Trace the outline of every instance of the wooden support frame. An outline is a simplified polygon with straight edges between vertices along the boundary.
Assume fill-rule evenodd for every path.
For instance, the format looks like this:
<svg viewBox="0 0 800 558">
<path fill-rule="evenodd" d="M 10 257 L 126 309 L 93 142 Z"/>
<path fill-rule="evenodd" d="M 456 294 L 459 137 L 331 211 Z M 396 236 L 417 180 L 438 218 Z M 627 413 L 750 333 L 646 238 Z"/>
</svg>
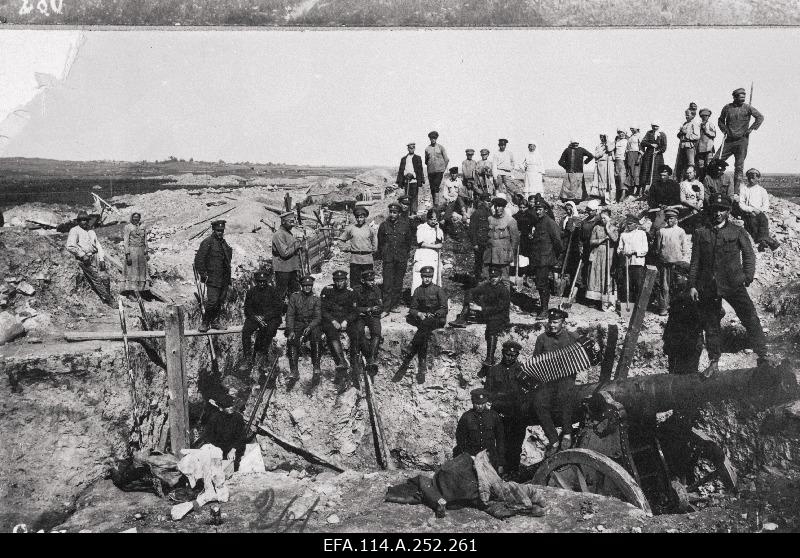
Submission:
<svg viewBox="0 0 800 558">
<path fill-rule="evenodd" d="M 65 332 L 64 339 L 69 342 L 77 342 L 97 340 L 101 340 L 116 341 L 123 340 L 123 336 L 122 332 L 110 331 L 97 331 L 93 332 Z M 188 337 L 211 335 L 240 334 L 243 326 L 232 326 L 224 330 L 212 329 L 206 332 L 201 332 L 197 330 L 183 330 L 183 336 Z M 165 337 L 165 331 L 128 331 L 127 336 L 128 340 L 163 338 Z"/>
<path fill-rule="evenodd" d="M 629 326 L 625 337 L 622 351 L 615 374 L 614 379 L 618 380 L 627 378 L 628 374 L 633 358 L 641 329 L 658 272 L 656 266 L 647 265 L 645 276 L 641 290 L 630 319 Z"/>
<path fill-rule="evenodd" d="M 167 376 L 169 395 L 169 414 L 170 436 L 172 453 L 177 457 L 181 457 L 180 450 L 190 448 L 189 417 L 188 396 L 187 392 L 188 384 L 184 358 L 186 342 L 184 336 L 184 314 L 182 306 L 170 305 L 167 309 L 165 324 Z"/>
</svg>

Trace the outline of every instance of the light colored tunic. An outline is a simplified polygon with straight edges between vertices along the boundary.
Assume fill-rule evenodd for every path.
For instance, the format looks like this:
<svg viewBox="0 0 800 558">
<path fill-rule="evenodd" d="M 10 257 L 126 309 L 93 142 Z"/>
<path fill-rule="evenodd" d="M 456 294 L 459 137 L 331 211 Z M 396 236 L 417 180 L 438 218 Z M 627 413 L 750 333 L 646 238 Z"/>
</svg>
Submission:
<svg viewBox="0 0 800 558">
<path fill-rule="evenodd" d="M 81 258 L 87 255 L 92 256 L 96 256 L 97 261 L 104 261 L 105 253 L 98 239 L 94 230 L 85 230 L 76 224 L 69 232 L 66 245 L 66 249 L 76 257 Z"/>
<path fill-rule="evenodd" d="M 537 193 L 543 194 L 543 181 L 544 165 L 540 150 L 538 147 L 532 152 L 528 150 L 522 162 L 522 166 L 524 173 L 524 194 L 526 198 Z"/>
<path fill-rule="evenodd" d="M 419 247 L 421 243 L 436 244 L 441 244 L 444 237 L 444 232 L 438 226 L 430 227 L 427 222 L 421 224 L 417 227 L 416 238 L 417 247 L 414 254 L 414 261 L 412 273 L 412 283 L 411 292 L 413 293 L 422 283 L 420 271 L 422 267 L 429 266 L 434 268 L 433 284 L 441 286 L 441 267 L 439 264 L 439 250 Z"/>
<path fill-rule="evenodd" d="M 491 160 L 493 173 L 494 176 L 504 176 L 502 175 L 510 176 L 515 165 L 513 154 L 509 151 L 496 151 Z"/>
<path fill-rule="evenodd" d="M 350 253 L 350 263 L 355 264 L 374 264 L 373 253 L 377 251 L 377 232 L 368 224 L 366 223 L 360 227 L 354 224 L 348 226 L 338 239 L 347 243 L 346 248 Z"/>
<path fill-rule="evenodd" d="M 765 188 L 764 188 L 758 184 L 751 186 L 747 185 L 743 185 L 741 189 L 739 205 L 743 210 L 750 212 L 754 209 L 764 212 L 768 211 L 770 206 L 768 193 Z"/>
<path fill-rule="evenodd" d="M 636 230 L 623 232 L 620 236 L 618 250 L 620 254 L 630 257 L 630 265 L 645 265 L 645 258 L 649 250 L 647 235 L 641 228 Z"/>
<path fill-rule="evenodd" d="M 595 149 L 596 165 L 594 179 L 593 183 L 588 192 L 589 196 L 598 198 L 605 201 L 606 204 L 611 203 L 614 197 L 611 192 L 615 192 L 614 179 L 615 174 L 612 153 L 613 155 L 613 146 L 599 144 Z"/>
<path fill-rule="evenodd" d="M 123 237 L 124 249 L 126 256 L 126 262 L 124 268 L 124 285 L 122 290 L 127 291 L 138 291 L 149 290 L 150 281 L 147 263 L 147 252 L 146 229 L 141 223 L 137 226 L 132 223 L 127 223 L 123 230 Z M 127 257 L 131 258 L 131 266 L 127 265 Z"/>
<path fill-rule="evenodd" d="M 604 223 L 600 222 L 591 230 L 590 245 L 598 241 L 602 243 L 592 248 L 589 258 L 590 265 L 586 295 L 586 299 L 601 301 L 605 303 L 614 304 L 616 300 L 616 294 L 612 295 L 613 281 L 611 274 L 611 265 L 613 261 L 615 249 L 614 245 L 620 236 L 614 225 L 608 224 L 608 232 Z"/>
</svg>

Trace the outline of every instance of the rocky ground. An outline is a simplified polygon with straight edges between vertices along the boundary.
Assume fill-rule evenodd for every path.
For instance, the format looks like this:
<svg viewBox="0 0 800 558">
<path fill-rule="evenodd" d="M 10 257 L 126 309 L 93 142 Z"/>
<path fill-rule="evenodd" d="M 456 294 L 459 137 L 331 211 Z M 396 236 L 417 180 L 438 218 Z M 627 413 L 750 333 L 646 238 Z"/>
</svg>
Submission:
<svg viewBox="0 0 800 558">
<path fill-rule="evenodd" d="M 703 418 L 710 432 L 727 447 L 746 489 L 739 495 L 727 494 L 711 484 L 696 502 L 697 511 L 687 515 L 648 518 L 617 500 L 550 490 L 550 514 L 543 519 L 519 518 L 503 522 L 473 510 L 458 510 L 439 523 L 427 509 L 381 503 L 386 486 L 419 471 L 430 471 L 450 455 L 457 417 L 469 407 L 469 390 L 480 385 L 475 375 L 485 351 L 482 326 L 437 330 L 432 341 L 427 382 L 416 384 L 413 366 L 404 367 L 399 352 L 413 334 L 401 313 L 385 319 L 380 372 L 375 381 L 375 395 L 394 460 L 401 469 L 397 473 L 378 472 L 364 392 L 352 389 L 337 397 L 332 387 L 333 365 L 329 356 L 323 357 L 324 380 L 310 398 L 304 393 L 311 371 L 305 356 L 301 361 L 301 382 L 288 392 L 281 378 L 264 423 L 280 436 L 348 469 L 340 476 L 313 466 L 264 437 L 258 438 L 269 473 L 235 476 L 224 527 L 207 526 L 207 514 L 193 514 L 179 524 L 166 520 L 169 504 L 152 495 L 120 492 L 102 477 L 110 462 L 126 453 L 130 395 L 120 342 L 64 343 L 61 337 L 66 330 L 119 330 L 117 311 L 102 305 L 81 279 L 68 254 L 61 249 L 67 235 L 15 226 L 0 228 L 0 274 L 6 313 L 20 323 L 26 334 L 0 347 L 0 363 L 10 379 L 0 390 L 0 437 L 15 441 L 3 446 L 0 462 L 3 530 L 19 521 L 50 528 L 74 511 L 62 526 L 68 530 L 115 531 L 135 526 L 141 530 L 270 530 L 271 515 L 257 511 L 252 500 L 269 487 L 276 491 L 275 509 L 299 493 L 298 503 L 321 498 L 306 528 L 319 531 L 604 531 L 739 531 L 751 529 L 752 509 L 760 506 L 763 520 L 783 530 L 796 530 L 797 472 L 800 468 L 798 421 L 787 409 L 754 410 L 736 404 L 709 406 Z M 209 218 L 229 208 L 226 238 L 234 249 L 236 289 L 224 322 L 240 324 L 241 295 L 251 272 L 269 256 L 270 225 L 277 226 L 277 216 L 264 205 L 279 206 L 287 190 L 296 200 L 331 191 L 336 186 L 322 179 L 308 178 L 286 190 L 273 185 L 160 191 L 149 194 L 120 196 L 111 201 L 121 206 L 118 225 L 97 229 L 110 254 L 120 257 L 121 227 L 133 211 L 140 211 L 151 232 L 151 268 L 158 288 L 187 309 L 189 325 L 198 321 L 191 262 Z M 751 289 L 774 353 L 794 359 L 800 330 L 795 320 L 800 270 L 800 208 L 773 196 L 770 222 L 783 247 L 758 254 L 756 280 Z M 163 429 L 165 406 L 163 367 L 158 364 L 159 345 L 131 345 L 140 400 L 148 401 L 146 443 L 155 443 Z M 666 318 L 647 313 L 631 374 L 663 373 L 666 366 L 660 343 Z M 463 295 L 457 278 L 471 269 L 472 252 L 459 241 L 447 240 L 444 255 L 444 286 L 450 297 L 450 320 L 459 312 Z M 751 367 L 756 362 L 734 313 L 729 308 L 724 321 L 725 343 L 721 369 Z M 609 323 L 619 324 L 621 341 L 628 325 L 624 318 L 575 303 L 567 325 L 603 339 Z M 514 299 L 510 337 L 522 341 L 524 358 L 541 329 L 530 314 L 534 305 L 527 289 Z M 203 406 L 197 379 L 211 367 L 204 339 L 189 341 L 191 414 L 195 419 Z M 27 219 L 62 222 L 79 208 L 29 203 L 6 212 L 7 223 L 22 224 Z M 217 338 L 222 371 L 233 371 L 240 353 L 238 335 Z M 337 249 L 318 275 L 317 291 L 330 282 L 331 270 L 347 267 L 347 256 Z M 369 206 L 375 227 L 382 219 L 392 195 Z M 643 201 L 613 207 L 615 218 L 644 209 Z M 379 185 L 392 174 L 388 171 L 373 171 L 358 178 Z M 166 305 L 161 302 L 147 302 L 148 312 L 158 325 Z M 138 329 L 138 306 L 128 301 L 129 328 Z M 546 178 L 546 198 L 554 199 L 560 181 Z M 578 383 L 595 382 L 599 371 L 591 370 Z M 341 228 L 348 216 L 338 213 L 333 224 Z M 532 443 L 529 459 L 540 456 Z"/>
</svg>

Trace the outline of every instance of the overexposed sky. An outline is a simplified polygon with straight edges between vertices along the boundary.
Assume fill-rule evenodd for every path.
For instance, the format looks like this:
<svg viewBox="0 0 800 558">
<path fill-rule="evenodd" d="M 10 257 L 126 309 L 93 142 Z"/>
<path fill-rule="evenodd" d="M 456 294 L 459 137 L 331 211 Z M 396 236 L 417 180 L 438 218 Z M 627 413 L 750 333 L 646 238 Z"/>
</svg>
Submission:
<svg viewBox="0 0 800 558">
<path fill-rule="evenodd" d="M 0 40 L 0 135 L 0 155 L 82 160 L 103 159 L 134 160 L 167 158 L 338 165 L 397 165 L 408 141 L 415 140 L 421 153 L 430 130 L 437 129 L 454 162 L 462 161 L 465 147 L 496 149 L 498 137 L 510 139 L 509 149 L 521 160 L 530 140 L 540 144 L 547 168 L 552 168 L 572 135 L 592 150 L 600 133 L 614 134 L 617 125 L 638 125 L 645 131 L 653 119 L 660 122 L 669 139 L 668 162 L 675 161 L 678 128 L 690 100 L 712 109 L 714 121 L 736 87 L 754 88 L 754 105 L 767 117 L 764 126 L 752 136 L 748 164 L 769 172 L 799 172 L 797 132 L 800 128 L 800 113 L 794 104 L 800 84 L 796 58 L 800 51 L 800 29 L 740 29 L 466 30 L 237 30 L 1 31 Z M 58 76 L 79 33 L 86 38 L 66 80 L 42 94 L 36 87 L 34 71 Z M 30 112 L 10 114 L 20 107 Z"/>
</svg>

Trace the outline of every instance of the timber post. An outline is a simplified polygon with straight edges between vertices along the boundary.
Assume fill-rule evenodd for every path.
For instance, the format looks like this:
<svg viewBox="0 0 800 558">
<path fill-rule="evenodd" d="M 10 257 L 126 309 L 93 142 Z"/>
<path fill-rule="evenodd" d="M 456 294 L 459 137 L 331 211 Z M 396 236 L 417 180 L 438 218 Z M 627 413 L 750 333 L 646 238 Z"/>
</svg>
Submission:
<svg viewBox="0 0 800 558">
<path fill-rule="evenodd" d="M 638 340 L 639 335 L 647 309 L 652 291 L 658 271 L 655 266 L 647 265 L 645 276 L 643 283 L 638 299 L 632 312 L 627 332 L 624 340 L 623 349 L 619 360 L 614 379 L 626 379 L 632 362 Z"/>
<path fill-rule="evenodd" d="M 169 413 L 170 439 L 172 452 L 176 457 L 181 458 L 180 450 L 190 448 L 189 421 L 187 383 L 184 357 L 186 345 L 184 334 L 184 314 L 182 306 L 170 305 L 167 309 L 165 324 L 167 374 L 169 396 Z"/>
</svg>

